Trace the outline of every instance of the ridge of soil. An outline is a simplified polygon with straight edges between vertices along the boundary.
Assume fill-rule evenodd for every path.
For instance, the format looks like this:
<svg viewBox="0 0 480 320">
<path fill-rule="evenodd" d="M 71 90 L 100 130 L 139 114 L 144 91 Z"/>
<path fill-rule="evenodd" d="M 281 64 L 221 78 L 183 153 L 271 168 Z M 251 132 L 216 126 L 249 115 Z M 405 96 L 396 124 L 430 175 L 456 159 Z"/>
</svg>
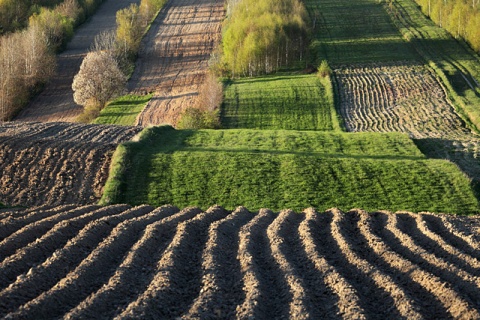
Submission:
<svg viewBox="0 0 480 320">
<path fill-rule="evenodd" d="M 0 178 L 0 202 L 13 206 L 37 206 L 41 205 L 92 204 L 99 201 L 107 178 L 112 155 L 118 144 L 132 139 L 141 129 L 140 127 L 130 127 L 99 125 L 90 125 L 63 123 L 33 123 L 12 122 L 0 124 L 0 170 L 2 174 Z"/>
<path fill-rule="evenodd" d="M 311 208 L 299 213 L 288 210 L 277 213 L 264 209 L 254 214 L 242 207 L 230 212 L 216 205 L 205 211 L 195 208 L 180 209 L 170 206 L 159 207 L 115 205 L 106 207 L 84 206 L 47 207 L 24 211 L 9 209 L 10 217 L 2 219 L 3 235 L 0 244 L 0 317 L 30 319 L 41 317 L 86 318 L 97 315 L 108 318 L 240 318 L 267 317 L 274 318 L 384 319 L 392 316 L 413 319 L 446 318 L 480 318 L 480 216 L 455 216 L 429 213 L 387 212 L 366 212 L 355 208 L 347 213 L 333 208 L 320 213 Z"/>
</svg>

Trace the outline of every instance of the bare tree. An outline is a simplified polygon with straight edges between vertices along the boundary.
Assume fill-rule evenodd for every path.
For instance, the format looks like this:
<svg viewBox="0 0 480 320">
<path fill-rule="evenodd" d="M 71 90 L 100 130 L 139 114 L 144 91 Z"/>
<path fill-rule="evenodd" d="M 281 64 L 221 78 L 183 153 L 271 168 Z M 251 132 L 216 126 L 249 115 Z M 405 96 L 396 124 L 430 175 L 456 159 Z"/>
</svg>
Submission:
<svg viewBox="0 0 480 320">
<path fill-rule="evenodd" d="M 127 79 L 120 69 L 116 60 L 108 51 L 98 51 L 88 53 L 81 65 L 79 72 L 74 78 L 72 86 L 74 93 L 74 102 L 85 107 L 94 107 L 99 110 L 103 108 L 108 101 L 121 94 L 125 89 Z"/>
</svg>

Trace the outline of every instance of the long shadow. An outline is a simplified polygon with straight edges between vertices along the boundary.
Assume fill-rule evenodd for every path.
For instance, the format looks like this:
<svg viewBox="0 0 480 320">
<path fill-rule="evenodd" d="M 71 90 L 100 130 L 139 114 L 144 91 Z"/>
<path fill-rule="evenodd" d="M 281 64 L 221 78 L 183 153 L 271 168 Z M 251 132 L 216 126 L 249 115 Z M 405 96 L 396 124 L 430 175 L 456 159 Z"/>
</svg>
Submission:
<svg viewBox="0 0 480 320">
<path fill-rule="evenodd" d="M 480 141 L 470 140 L 441 139 L 439 138 L 426 138 L 422 139 L 413 139 L 414 142 L 423 154 L 424 153 L 428 158 L 448 160 L 457 165 L 471 180 L 470 184 L 477 199 L 480 201 L 480 157 L 477 156 L 478 151 L 463 148 L 459 148 L 459 143 L 462 142 L 466 143 L 470 142 L 480 147 Z"/>
</svg>

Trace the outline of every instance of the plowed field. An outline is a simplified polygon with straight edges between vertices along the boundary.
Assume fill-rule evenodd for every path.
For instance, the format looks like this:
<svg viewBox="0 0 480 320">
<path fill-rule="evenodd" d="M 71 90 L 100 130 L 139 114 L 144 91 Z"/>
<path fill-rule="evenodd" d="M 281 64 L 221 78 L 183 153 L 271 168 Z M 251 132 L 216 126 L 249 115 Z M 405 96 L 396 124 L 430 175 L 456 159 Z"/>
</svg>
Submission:
<svg viewBox="0 0 480 320">
<path fill-rule="evenodd" d="M 5 123 L 0 126 L 0 202 L 10 205 L 56 205 L 72 203 L 81 204 L 95 203 L 100 198 L 107 177 L 112 154 L 118 144 L 129 140 L 141 129 L 137 127 L 130 127 L 91 125 L 82 125 L 63 123 Z"/>
<path fill-rule="evenodd" d="M 401 66 L 371 66 L 344 67 L 336 70 L 335 74 L 340 102 L 339 110 L 344 120 L 347 131 L 404 132 L 415 138 L 426 138 L 459 137 L 469 133 L 447 98 L 445 91 L 432 72 L 422 66 L 409 65 Z"/>
<path fill-rule="evenodd" d="M 103 208 L 94 206 L 45 208 L 22 212 L 9 211 L 0 213 L 0 316 L 12 319 L 57 318 L 177 318 L 291 318 L 295 319 L 312 318 L 380 319 L 403 318 L 449 318 L 478 319 L 480 315 L 480 227 L 478 217 L 455 217 L 446 215 L 352 211 L 345 213 L 333 208 L 321 214 L 310 208 L 299 214 L 287 210 L 277 214 L 265 209 L 253 214 L 241 207 L 232 212 L 214 206 L 204 212 L 194 208 L 179 210 L 168 205 L 157 209 L 148 206 L 130 207 L 123 204 Z"/>
<path fill-rule="evenodd" d="M 220 0 L 170 0 L 165 6 L 157 17 L 148 33 L 144 39 L 134 73 L 129 83 L 129 89 L 132 93 L 141 94 L 153 92 L 154 96 L 137 118 L 137 124 L 142 126 L 155 125 L 165 123 L 176 124 L 179 114 L 187 107 L 192 105 L 198 92 L 198 87 L 202 82 L 208 67 L 208 61 L 213 50 L 221 35 L 221 25 L 224 15 L 224 2 Z"/>
<path fill-rule="evenodd" d="M 65 121 L 72 122 L 82 111 L 82 107 L 76 104 L 73 99 L 73 92 L 72 88 L 73 78 L 79 69 L 83 59 L 88 52 L 95 36 L 102 32 L 114 30 L 116 26 L 116 12 L 121 9 L 128 7 L 131 3 L 139 3 L 141 0 L 106 0 L 99 8 L 89 21 L 76 30 L 75 35 L 68 45 L 66 50 L 57 56 L 57 69 L 56 74 L 50 82 L 46 86 L 42 93 L 37 96 L 15 119 L 21 121 L 40 121 L 44 122 Z"/>
</svg>

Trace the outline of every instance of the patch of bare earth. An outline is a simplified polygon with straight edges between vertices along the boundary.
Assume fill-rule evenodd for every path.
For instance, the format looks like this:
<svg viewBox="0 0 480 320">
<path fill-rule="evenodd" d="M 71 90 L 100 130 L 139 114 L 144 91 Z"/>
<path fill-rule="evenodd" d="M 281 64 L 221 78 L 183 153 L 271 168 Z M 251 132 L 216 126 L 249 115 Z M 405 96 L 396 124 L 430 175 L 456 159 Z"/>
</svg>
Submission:
<svg viewBox="0 0 480 320">
<path fill-rule="evenodd" d="M 109 207 L 85 206 L 45 207 L 28 211 L 4 211 L 0 232 L 0 316 L 9 319 L 34 319 L 39 317 L 88 318 L 238 318 L 282 318 L 375 319 L 398 318 L 421 319 L 440 318 L 479 319 L 480 313 L 480 217 L 461 217 L 428 213 L 384 212 L 367 213 L 360 209 L 345 213 L 335 208 L 319 214 L 313 208 L 300 213 L 285 210 L 278 214 L 268 210 L 252 213 L 241 207 L 232 212 L 215 206 L 203 212 L 195 208 L 179 209 L 169 206 L 155 209 L 149 206 L 130 207 L 124 204 Z"/>
<path fill-rule="evenodd" d="M 57 56 L 57 64 L 56 73 L 50 82 L 46 84 L 44 90 L 31 101 L 20 113 L 15 119 L 18 121 L 34 121 L 51 122 L 60 121 L 73 122 L 78 115 L 82 112 L 82 107 L 76 104 L 73 99 L 73 92 L 72 88 L 73 78 L 78 72 L 83 59 L 88 52 L 95 37 L 102 32 L 115 30 L 116 26 L 116 11 L 127 7 L 133 3 L 139 4 L 140 0 L 106 0 L 89 20 L 76 30 L 74 37 L 67 46 L 66 50 Z"/>
<path fill-rule="evenodd" d="M 112 155 L 118 144 L 129 140 L 140 131 L 141 127 L 131 127 L 96 125 L 85 125 L 65 123 L 32 123 L 12 122 L 0 125 L 0 173 L 0 202 L 10 205 L 34 206 L 38 205 L 89 204 L 96 203 L 100 198 L 107 178 Z"/>
<path fill-rule="evenodd" d="M 220 0 L 169 0 L 157 17 L 143 41 L 137 62 L 135 70 L 129 82 L 129 91 L 137 94 L 154 93 L 154 96 L 137 118 L 136 124 L 141 126 L 156 125 L 167 123 L 175 125 L 178 120 L 178 116 L 188 107 L 193 105 L 198 92 L 198 88 L 202 83 L 206 73 L 210 56 L 221 35 L 221 26 L 224 16 L 224 2 Z"/>
</svg>

